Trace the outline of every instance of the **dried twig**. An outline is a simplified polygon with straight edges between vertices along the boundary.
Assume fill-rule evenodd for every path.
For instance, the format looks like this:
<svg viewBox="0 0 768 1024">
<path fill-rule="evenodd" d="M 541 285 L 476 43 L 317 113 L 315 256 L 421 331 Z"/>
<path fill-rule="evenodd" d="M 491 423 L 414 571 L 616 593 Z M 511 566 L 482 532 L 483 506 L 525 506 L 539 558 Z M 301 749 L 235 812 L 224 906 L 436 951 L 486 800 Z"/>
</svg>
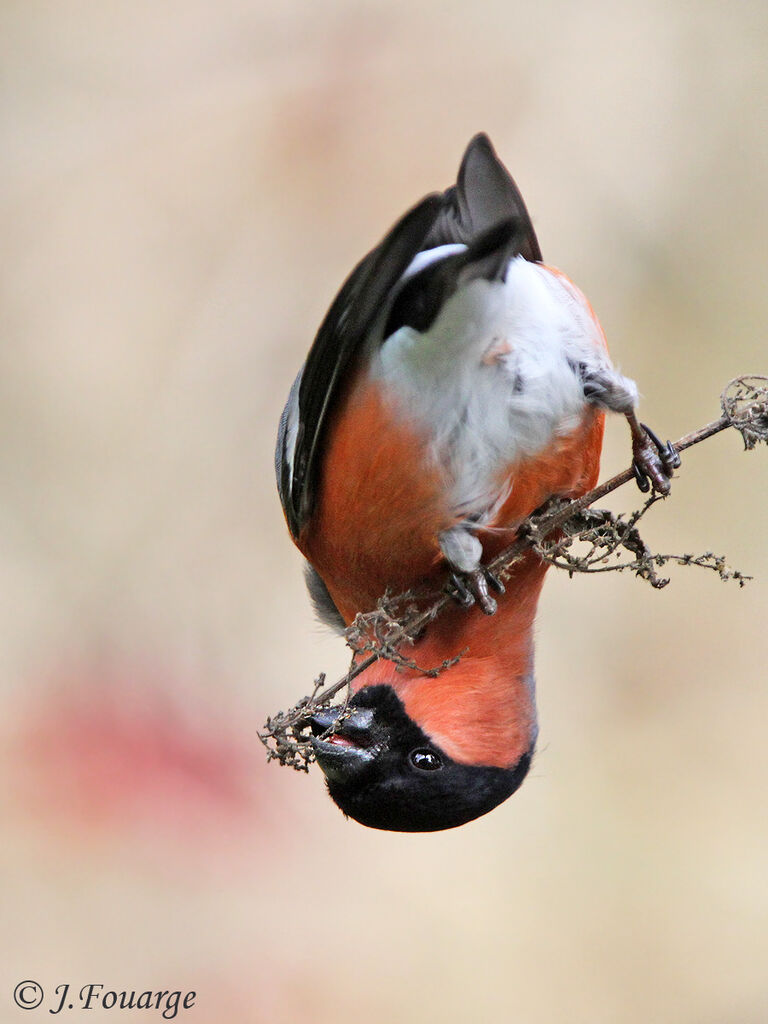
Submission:
<svg viewBox="0 0 768 1024">
<path fill-rule="evenodd" d="M 752 578 L 728 566 L 724 558 L 711 552 L 698 556 L 653 553 L 644 542 L 635 525 L 653 504 L 663 499 L 655 493 L 642 507 L 627 518 L 601 509 L 586 509 L 576 515 L 566 523 L 561 537 L 534 544 L 534 550 L 546 561 L 558 568 L 565 569 L 571 577 L 575 572 L 594 573 L 630 570 L 659 590 L 670 582 L 669 577 L 659 577 L 656 569 L 671 562 L 682 565 L 689 565 L 715 570 L 723 581 L 734 580 L 743 586 Z M 574 542 L 588 546 L 580 553 L 573 551 Z M 634 555 L 632 559 L 622 561 L 622 548 Z"/>
<path fill-rule="evenodd" d="M 736 580 L 741 587 L 751 578 L 727 566 L 725 559 L 710 552 L 699 556 L 653 554 L 637 532 L 637 523 L 661 497 L 655 494 L 628 517 L 589 507 L 635 477 L 630 467 L 575 500 L 553 502 L 527 519 L 520 529 L 516 541 L 489 563 L 488 568 L 503 579 L 530 549 L 555 566 L 570 573 L 631 570 L 659 589 L 670 581 L 658 575 L 655 569 L 669 563 L 702 567 L 716 571 L 722 580 Z M 315 681 L 313 691 L 287 712 L 280 712 L 268 719 L 260 738 L 267 748 L 268 758 L 306 772 L 315 755 L 308 734 L 308 719 L 314 710 L 330 701 L 338 692 L 345 689 L 348 700 L 352 680 L 380 658 L 435 676 L 457 661 L 458 656 L 437 667 L 421 668 L 403 652 L 454 599 L 447 593 L 429 595 L 427 607 L 423 607 L 425 596 L 410 591 L 395 597 L 384 595 L 373 612 L 358 615 L 345 633 L 354 655 L 348 673 L 326 690 L 323 673 Z M 734 378 L 721 394 L 721 417 L 673 442 L 680 452 L 732 426 L 741 433 L 747 451 L 760 442 L 768 443 L 768 377 L 751 375 Z M 574 553 L 575 542 L 588 546 L 581 555 Z M 635 557 L 621 562 L 622 549 Z"/>
</svg>

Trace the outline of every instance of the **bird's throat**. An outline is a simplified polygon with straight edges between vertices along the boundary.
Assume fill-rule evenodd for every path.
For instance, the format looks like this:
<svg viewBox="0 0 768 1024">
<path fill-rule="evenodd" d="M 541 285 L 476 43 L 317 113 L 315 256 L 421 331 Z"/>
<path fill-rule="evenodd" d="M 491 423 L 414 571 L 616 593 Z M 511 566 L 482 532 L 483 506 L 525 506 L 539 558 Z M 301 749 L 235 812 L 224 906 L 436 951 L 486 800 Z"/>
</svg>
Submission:
<svg viewBox="0 0 768 1024">
<path fill-rule="evenodd" d="M 513 577 L 495 615 L 486 617 L 479 609 L 450 608 L 431 625 L 421 639 L 403 653 L 419 667 L 410 668 L 380 659 L 353 681 L 354 690 L 382 683 L 391 686 L 400 697 L 410 718 L 452 758 L 461 763 L 511 767 L 534 746 L 537 727 L 534 680 L 533 627 L 538 599 L 546 567 L 533 561 Z"/>
</svg>

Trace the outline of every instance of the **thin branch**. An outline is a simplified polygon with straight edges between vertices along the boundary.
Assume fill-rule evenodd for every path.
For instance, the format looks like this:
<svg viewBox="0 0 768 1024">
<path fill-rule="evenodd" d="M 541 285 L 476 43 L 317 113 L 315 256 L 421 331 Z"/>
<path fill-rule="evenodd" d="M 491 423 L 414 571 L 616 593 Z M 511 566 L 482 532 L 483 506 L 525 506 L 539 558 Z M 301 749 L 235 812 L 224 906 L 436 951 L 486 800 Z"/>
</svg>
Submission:
<svg viewBox="0 0 768 1024">
<path fill-rule="evenodd" d="M 724 559 L 709 552 L 704 555 L 653 555 L 636 532 L 636 522 L 661 496 L 654 495 L 626 521 L 602 510 L 585 510 L 635 477 L 631 466 L 573 501 L 555 501 L 529 517 L 518 530 L 517 539 L 486 566 L 495 575 L 504 578 L 530 549 L 557 567 L 580 572 L 632 569 L 659 588 L 669 582 L 656 576 L 653 566 L 669 561 L 713 569 L 724 579 L 736 579 L 741 586 L 749 577 L 727 567 Z M 346 632 L 347 641 L 354 653 L 348 673 L 325 690 L 325 675 L 318 676 L 311 695 L 300 700 L 292 709 L 269 718 L 259 737 L 267 748 L 269 758 L 305 771 L 315 757 L 306 732 L 311 711 L 329 702 L 340 690 L 347 688 L 354 679 L 382 657 L 410 667 L 418 667 L 400 651 L 400 646 L 413 644 L 422 631 L 455 600 L 448 592 L 423 596 L 410 591 L 395 597 L 382 596 L 373 612 L 358 616 Z M 732 426 L 740 432 L 747 450 L 768 439 L 768 377 L 754 375 L 734 378 L 721 394 L 722 416 L 673 442 L 677 451 L 683 451 Z M 621 545 L 636 555 L 632 562 L 591 567 L 614 554 Z M 578 538 L 593 545 L 583 558 L 563 557 L 566 548 Z M 437 667 L 421 670 L 434 676 L 459 659 L 452 659 Z M 552 545 L 543 543 L 558 531 L 566 531 L 566 537 Z M 414 603 L 417 597 L 430 603 L 419 611 Z"/>
</svg>

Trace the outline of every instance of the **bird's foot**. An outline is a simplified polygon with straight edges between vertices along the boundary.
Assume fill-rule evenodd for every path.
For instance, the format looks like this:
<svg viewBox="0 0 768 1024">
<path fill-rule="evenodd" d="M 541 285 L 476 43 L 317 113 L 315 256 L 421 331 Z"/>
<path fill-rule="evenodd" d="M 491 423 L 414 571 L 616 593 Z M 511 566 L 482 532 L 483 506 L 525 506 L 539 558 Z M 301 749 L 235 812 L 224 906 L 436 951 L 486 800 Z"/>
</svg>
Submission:
<svg viewBox="0 0 768 1024">
<path fill-rule="evenodd" d="M 484 613 L 492 616 L 497 610 L 497 603 L 490 593 L 491 588 L 501 595 L 506 591 L 502 580 L 488 569 L 481 566 L 474 570 L 468 571 L 453 570 L 447 588 L 450 595 L 462 606 L 468 607 L 477 602 Z"/>
<path fill-rule="evenodd" d="M 633 469 L 638 487 L 643 492 L 647 492 L 651 487 L 660 494 L 665 495 L 669 493 L 674 470 L 681 465 L 680 455 L 670 441 L 662 443 L 655 433 L 644 424 L 638 422 L 632 413 L 628 418 L 632 435 Z"/>
</svg>

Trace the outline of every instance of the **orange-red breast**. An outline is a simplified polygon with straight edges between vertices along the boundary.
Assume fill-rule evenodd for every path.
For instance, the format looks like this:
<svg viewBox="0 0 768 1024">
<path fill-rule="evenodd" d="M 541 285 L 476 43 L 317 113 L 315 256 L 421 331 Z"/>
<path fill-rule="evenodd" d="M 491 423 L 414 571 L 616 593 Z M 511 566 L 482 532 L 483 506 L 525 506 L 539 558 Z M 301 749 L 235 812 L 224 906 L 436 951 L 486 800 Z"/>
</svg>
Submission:
<svg viewBox="0 0 768 1024">
<path fill-rule="evenodd" d="M 369 826 L 402 831 L 430 831 L 459 825 L 491 810 L 519 787 L 530 765 L 537 735 L 532 630 L 546 564 L 531 553 L 514 569 L 503 594 L 482 565 L 512 541 L 521 521 L 550 498 L 581 496 L 597 482 L 605 409 L 625 414 L 630 423 L 638 484 L 666 492 L 678 456 L 636 422 L 637 387 L 612 366 L 598 320 L 584 296 L 561 272 L 545 264 L 523 198 L 485 135 L 477 135 L 466 149 L 455 186 L 418 202 L 353 270 L 327 314 L 293 387 L 280 422 L 276 457 L 278 488 L 292 538 L 308 560 L 308 586 L 322 619 L 341 628 L 385 593 L 441 586 L 452 574 L 458 597 L 477 606 L 449 608 L 407 652 L 422 668 L 433 668 L 465 651 L 458 662 L 435 676 L 380 660 L 356 678 L 350 716 L 330 707 L 314 716 L 316 754 L 332 796 L 346 814 Z"/>
</svg>

